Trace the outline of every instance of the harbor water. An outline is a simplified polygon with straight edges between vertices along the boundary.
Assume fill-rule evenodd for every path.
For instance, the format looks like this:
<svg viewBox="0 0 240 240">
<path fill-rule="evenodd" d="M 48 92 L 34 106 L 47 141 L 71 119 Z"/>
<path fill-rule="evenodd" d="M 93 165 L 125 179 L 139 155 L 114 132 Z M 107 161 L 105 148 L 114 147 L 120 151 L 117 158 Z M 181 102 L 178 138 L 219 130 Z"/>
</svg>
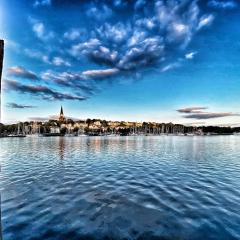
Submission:
<svg viewBox="0 0 240 240">
<path fill-rule="evenodd" d="M 90 239 L 172 239 L 197 240 L 208 239 L 225 240 L 240 239 L 240 136 L 131 136 L 127 137 L 115 136 L 116 137 L 47 137 L 5 138 L 0 139 L 0 164 L 1 168 L 0 179 L 2 223 L 3 240 L 67 240 Z"/>
</svg>

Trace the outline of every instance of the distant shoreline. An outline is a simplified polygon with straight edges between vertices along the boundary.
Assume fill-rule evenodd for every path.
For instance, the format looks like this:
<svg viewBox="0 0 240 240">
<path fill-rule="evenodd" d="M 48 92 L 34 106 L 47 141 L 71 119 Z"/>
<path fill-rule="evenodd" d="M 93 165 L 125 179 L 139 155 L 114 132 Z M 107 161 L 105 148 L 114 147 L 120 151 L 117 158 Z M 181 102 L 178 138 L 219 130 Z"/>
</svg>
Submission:
<svg viewBox="0 0 240 240">
<path fill-rule="evenodd" d="M 28 122 L 21 122 L 17 124 L 12 124 L 8 125 L 0 124 L 0 137 L 24 137 L 28 135 L 42 135 L 46 137 L 53 136 L 77 136 L 81 135 L 92 136 L 112 136 L 116 135 L 121 136 L 152 136 L 169 135 L 184 136 L 225 135 L 240 134 L 240 127 L 234 127 L 236 128 L 228 127 L 206 126 L 187 126 L 180 124 L 148 122 L 137 122 L 115 121 L 109 121 L 98 119 L 93 119 L 79 120 L 75 121 L 71 119 L 65 119 L 65 118 L 62 112 L 58 120 L 50 120 L 46 122 L 36 122 L 32 121 Z"/>
<path fill-rule="evenodd" d="M 51 134 L 45 135 L 41 134 L 39 135 L 35 134 L 31 135 L 23 135 L 25 136 L 20 135 L 10 136 L 6 135 L 6 136 L 1 135 L 0 138 L 18 138 L 29 137 L 52 138 L 58 137 L 63 138 L 74 138 L 97 137 L 112 137 L 110 138 L 119 137 L 205 137 L 224 136 L 240 136 L 240 134 L 233 134 L 223 133 L 221 134 L 204 134 L 200 135 L 194 134 L 165 134 L 155 135 L 151 134 L 145 135 L 146 134 L 124 135 L 117 134 L 115 135 L 73 135 L 63 135 Z"/>
</svg>

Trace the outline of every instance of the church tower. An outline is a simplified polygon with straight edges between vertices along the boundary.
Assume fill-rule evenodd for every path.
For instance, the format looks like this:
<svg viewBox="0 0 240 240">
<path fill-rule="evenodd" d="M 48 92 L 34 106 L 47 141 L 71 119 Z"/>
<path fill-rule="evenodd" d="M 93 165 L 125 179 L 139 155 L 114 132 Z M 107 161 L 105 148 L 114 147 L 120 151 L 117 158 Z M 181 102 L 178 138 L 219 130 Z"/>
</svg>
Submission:
<svg viewBox="0 0 240 240">
<path fill-rule="evenodd" d="M 59 122 L 64 122 L 65 120 L 65 119 L 62 106 L 61 107 L 59 118 Z"/>
</svg>

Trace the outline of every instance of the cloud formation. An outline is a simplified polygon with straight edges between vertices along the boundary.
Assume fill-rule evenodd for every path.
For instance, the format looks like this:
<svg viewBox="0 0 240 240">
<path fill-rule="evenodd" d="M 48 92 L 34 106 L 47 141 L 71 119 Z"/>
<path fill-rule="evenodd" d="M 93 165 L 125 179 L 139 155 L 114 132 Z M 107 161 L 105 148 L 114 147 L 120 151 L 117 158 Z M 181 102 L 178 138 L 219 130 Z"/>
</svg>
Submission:
<svg viewBox="0 0 240 240">
<path fill-rule="evenodd" d="M 32 26 L 32 30 L 36 36 L 38 38 L 43 41 L 48 41 L 54 38 L 55 36 L 54 32 L 52 31 L 48 31 L 45 26 L 44 23 L 34 18 L 31 18 L 30 16 L 29 21 Z"/>
<path fill-rule="evenodd" d="M 80 100 L 78 101 L 86 100 L 86 97 L 81 96 L 77 95 L 73 95 L 68 93 L 62 93 L 45 86 L 41 85 L 29 85 L 23 84 L 19 82 L 11 80 L 4 80 L 4 85 L 5 89 L 11 91 L 11 90 L 16 91 L 20 93 L 26 93 L 31 94 L 31 95 L 40 97 L 45 100 Z"/>
<path fill-rule="evenodd" d="M 101 20 L 105 20 L 110 17 L 111 17 L 113 13 L 111 9 L 105 4 L 103 4 L 98 7 L 97 7 L 93 2 L 88 5 L 87 4 L 86 11 L 86 15 L 90 18 L 97 21 Z"/>
<path fill-rule="evenodd" d="M 95 83 L 95 82 L 90 79 L 88 79 L 80 72 L 76 73 L 70 72 L 62 72 L 60 73 L 49 70 L 43 73 L 42 72 L 41 78 L 47 83 L 53 83 L 60 86 L 65 87 L 74 92 L 80 92 L 89 95 L 93 94 L 96 88 Z"/>
<path fill-rule="evenodd" d="M 150 68 L 173 64 L 171 60 L 176 53 L 184 51 L 196 33 L 205 27 L 211 25 L 215 17 L 211 14 L 207 14 L 201 15 L 199 6 L 196 1 L 186 1 L 182 2 L 170 1 L 138 1 L 132 3 L 124 2 L 125 5 L 129 5 L 133 12 L 131 17 L 125 21 L 114 23 L 109 22 L 101 24 L 92 30 L 90 36 L 86 41 L 73 44 L 69 52 L 74 57 L 78 60 L 85 56 L 94 63 L 108 66 L 108 68 L 117 69 L 119 74 L 128 71 L 136 71 L 140 72 L 146 68 Z M 190 55 L 187 55 L 188 60 L 194 57 L 194 52 Z M 118 1 L 118 6 L 124 3 L 122 1 Z M 112 8 L 116 11 L 116 7 L 113 3 Z M 97 3 L 94 8 L 98 8 Z"/>
<path fill-rule="evenodd" d="M 207 26 L 211 25 L 214 19 L 214 16 L 212 15 L 205 15 L 201 17 L 198 24 L 197 30 L 199 30 Z"/>
<path fill-rule="evenodd" d="M 32 58 L 37 59 L 54 67 L 66 67 L 60 74 L 54 71 L 46 71 L 42 75 L 44 81 L 67 87 L 69 91 L 92 94 L 101 82 L 96 80 L 117 78 L 120 76 L 138 76 L 138 78 L 148 70 L 162 72 L 168 71 L 180 67 L 187 60 L 193 59 L 197 53 L 196 51 L 189 51 L 187 48 L 192 40 L 199 32 L 213 23 L 215 16 L 210 12 L 204 10 L 200 1 L 194 0 L 173 1 L 155 0 L 151 1 L 139 0 L 130 1 L 120 0 L 109 1 L 107 0 L 100 1 L 92 0 L 79 2 L 74 0 L 69 2 L 75 6 L 78 6 L 86 17 L 86 28 L 79 23 L 79 27 L 76 23 L 67 29 L 63 29 L 61 33 L 48 30 L 48 25 L 43 21 L 30 17 L 29 18 L 33 33 L 40 41 L 45 50 L 34 49 L 36 50 L 25 49 L 24 53 Z M 75 73 L 69 70 L 75 63 L 84 62 L 87 60 L 94 67 Z M 66 4 L 70 1 L 64 1 L 36 0 L 34 5 L 39 6 L 51 5 L 55 7 Z M 54 39 L 54 46 L 47 49 L 45 42 L 52 43 Z M 57 36 L 63 35 L 63 40 Z M 55 29 L 54 26 L 50 29 Z"/>
<path fill-rule="evenodd" d="M 64 39 L 65 38 L 72 41 L 76 40 L 81 38 L 82 35 L 86 35 L 87 34 L 85 30 L 83 29 L 76 28 L 72 28 L 70 29 L 64 33 L 63 37 L 64 35 Z"/>
<path fill-rule="evenodd" d="M 173 62 L 175 63 L 171 63 L 163 67 L 162 66 L 161 72 L 165 72 L 169 71 L 173 69 L 175 69 L 181 66 L 180 62 Z"/>
<path fill-rule="evenodd" d="M 49 86 L 53 85 L 59 87 L 63 87 L 70 92 L 76 94 L 76 97 L 71 94 L 60 94 L 59 92 L 55 91 L 48 87 L 39 85 L 36 86 L 32 85 L 24 85 L 16 81 L 8 80 L 4 81 L 6 82 L 7 89 L 16 91 L 24 93 L 26 92 L 31 93 L 35 93 L 42 96 L 44 100 L 58 99 L 63 98 L 61 99 L 81 100 L 82 98 L 82 94 L 89 96 L 95 93 L 98 89 L 97 84 L 98 80 L 108 79 L 114 77 L 120 71 L 117 69 L 102 69 L 88 70 L 81 72 L 70 72 L 65 71 L 61 72 L 57 72 L 52 70 L 48 70 L 42 73 L 40 77 L 32 72 L 27 70 L 22 67 L 13 67 L 8 69 L 8 76 L 13 76 L 31 79 L 29 80 L 37 79 L 43 82 Z M 49 94 L 49 97 L 45 96 Z M 81 96 L 79 99 L 78 95 Z"/>
<path fill-rule="evenodd" d="M 52 65 L 58 67 L 62 67 L 62 66 L 66 67 L 70 67 L 73 65 L 70 62 L 62 57 L 58 56 L 55 56 L 51 57 L 45 53 L 36 50 L 25 48 L 23 51 L 23 53 L 27 56 L 31 58 L 39 61 L 46 64 Z"/>
<path fill-rule="evenodd" d="M 186 54 L 185 53 L 185 58 L 189 60 L 192 60 L 195 56 L 197 53 L 198 52 L 190 52 Z"/>
<path fill-rule="evenodd" d="M 36 108 L 36 106 L 28 105 L 24 105 L 15 103 L 11 102 L 13 103 L 7 103 L 7 107 L 10 108 L 20 109 L 31 108 Z"/>
<path fill-rule="evenodd" d="M 219 118 L 223 117 L 236 116 L 240 116 L 240 114 L 230 113 L 213 113 L 209 112 L 211 113 L 199 113 L 191 114 L 184 116 L 184 118 L 199 119 L 204 119 Z"/>
<path fill-rule="evenodd" d="M 21 66 L 17 66 L 13 67 L 10 67 L 7 72 L 8 75 L 11 76 L 22 78 L 24 78 L 32 80 L 38 80 L 38 79 L 37 75 L 33 72 L 28 70 Z"/>
<path fill-rule="evenodd" d="M 218 0 L 210 0 L 208 4 L 211 7 L 218 9 L 234 9 L 238 7 L 238 5 L 236 1 L 230 0 L 223 1 L 221 0 L 222 1 Z"/>
<path fill-rule="evenodd" d="M 33 6 L 35 7 L 46 6 L 50 6 L 51 4 L 51 0 L 35 0 Z"/>
<path fill-rule="evenodd" d="M 80 92 L 85 94 L 86 95 L 91 95 L 98 91 L 98 84 L 100 80 L 107 80 L 112 78 L 119 74 L 119 69 L 115 68 L 110 68 L 108 69 L 92 69 L 81 72 L 73 72 L 69 71 L 61 72 L 57 72 L 50 70 L 48 70 L 42 73 L 41 78 L 41 79 L 45 81 L 45 83 L 49 84 L 53 83 L 59 86 L 66 87 L 73 92 Z"/>
<path fill-rule="evenodd" d="M 60 57 L 54 57 L 52 61 L 52 63 L 56 66 L 65 66 L 70 67 L 71 65 L 69 62 Z"/>
<path fill-rule="evenodd" d="M 198 113 L 203 111 L 200 110 L 205 110 L 208 108 L 206 107 L 188 107 L 186 108 L 182 108 L 177 110 L 178 112 L 183 113 L 194 113 L 198 112 Z"/>
<path fill-rule="evenodd" d="M 41 61 L 42 62 L 47 64 L 51 64 L 51 61 L 49 60 L 49 56 L 48 56 L 45 54 L 37 50 L 36 50 L 25 48 L 23 51 L 24 54 L 30 58 Z"/>
<path fill-rule="evenodd" d="M 82 72 L 83 75 L 90 78 L 99 79 L 111 77 L 117 75 L 119 73 L 119 69 L 115 68 L 110 68 L 112 69 L 107 69 L 93 70 L 89 70 Z"/>
<path fill-rule="evenodd" d="M 177 110 L 178 112 L 186 114 L 183 117 L 185 118 L 201 120 L 206 119 L 219 118 L 233 116 L 240 116 L 240 114 L 236 113 L 226 112 L 219 113 L 202 111 L 208 109 L 207 107 L 188 107 L 186 108 L 182 108 Z"/>
</svg>

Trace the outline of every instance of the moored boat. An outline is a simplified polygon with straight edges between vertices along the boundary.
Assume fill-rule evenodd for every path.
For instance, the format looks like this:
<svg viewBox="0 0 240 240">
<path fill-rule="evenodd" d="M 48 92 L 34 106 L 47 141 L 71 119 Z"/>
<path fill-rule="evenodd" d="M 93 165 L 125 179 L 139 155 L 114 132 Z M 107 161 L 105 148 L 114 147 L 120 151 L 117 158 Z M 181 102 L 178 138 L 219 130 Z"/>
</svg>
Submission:
<svg viewBox="0 0 240 240">
<path fill-rule="evenodd" d="M 60 133 L 43 133 L 42 136 L 47 137 L 52 137 L 59 136 L 63 136 L 66 134 Z"/>
<path fill-rule="evenodd" d="M 4 137 L 18 137 L 19 138 L 26 137 L 26 135 L 24 134 L 11 134 Z"/>
<path fill-rule="evenodd" d="M 26 137 L 26 135 L 24 129 L 24 125 L 23 123 L 21 127 L 21 123 L 18 123 L 17 128 L 17 132 L 11 134 L 1 135 L 1 137 L 14 138 L 12 137 L 17 138 L 15 137 L 20 138 Z"/>
<path fill-rule="evenodd" d="M 240 136 L 240 132 L 234 132 L 233 135 Z"/>
</svg>

